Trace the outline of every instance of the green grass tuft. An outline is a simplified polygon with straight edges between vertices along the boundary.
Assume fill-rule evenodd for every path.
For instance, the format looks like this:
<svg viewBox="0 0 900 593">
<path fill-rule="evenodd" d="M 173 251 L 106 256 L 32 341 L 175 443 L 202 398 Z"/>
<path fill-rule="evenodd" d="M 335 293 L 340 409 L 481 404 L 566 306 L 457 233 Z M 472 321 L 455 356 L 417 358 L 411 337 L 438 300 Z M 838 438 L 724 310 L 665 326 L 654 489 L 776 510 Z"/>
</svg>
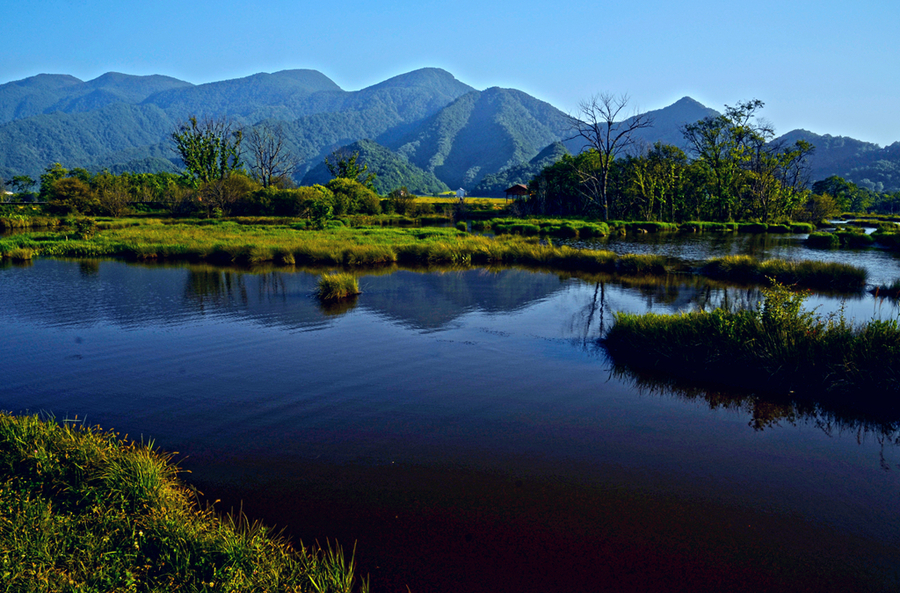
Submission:
<svg viewBox="0 0 900 593">
<path fill-rule="evenodd" d="M 357 278 L 351 274 L 347 273 L 322 274 L 318 282 L 317 297 L 323 301 L 334 301 L 346 299 L 356 296 L 360 294 L 359 286 Z"/>
</svg>

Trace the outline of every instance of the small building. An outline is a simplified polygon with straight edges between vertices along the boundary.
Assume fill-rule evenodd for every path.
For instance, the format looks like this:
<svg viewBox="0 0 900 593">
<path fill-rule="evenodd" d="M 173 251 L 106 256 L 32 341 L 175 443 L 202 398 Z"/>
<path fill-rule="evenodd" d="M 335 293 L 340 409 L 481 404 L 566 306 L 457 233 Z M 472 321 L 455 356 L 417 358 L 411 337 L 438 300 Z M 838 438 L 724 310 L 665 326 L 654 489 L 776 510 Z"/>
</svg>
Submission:
<svg viewBox="0 0 900 593">
<path fill-rule="evenodd" d="M 505 190 L 505 196 L 507 200 L 512 199 L 516 199 L 522 197 L 526 197 L 530 195 L 529 189 L 526 185 L 522 184 L 516 184 Z"/>
</svg>

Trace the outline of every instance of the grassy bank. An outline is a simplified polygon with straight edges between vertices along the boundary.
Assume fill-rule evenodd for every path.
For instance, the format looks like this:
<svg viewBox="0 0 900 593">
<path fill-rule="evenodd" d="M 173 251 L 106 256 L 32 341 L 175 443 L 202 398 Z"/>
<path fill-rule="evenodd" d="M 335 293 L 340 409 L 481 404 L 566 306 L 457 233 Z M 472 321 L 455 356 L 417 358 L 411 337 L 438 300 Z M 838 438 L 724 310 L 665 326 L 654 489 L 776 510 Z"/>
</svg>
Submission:
<svg viewBox="0 0 900 593">
<path fill-rule="evenodd" d="M 821 290 L 856 292 L 865 288 L 867 273 L 865 269 L 840 263 L 811 261 L 807 260 L 793 261 L 774 259 L 761 261 L 751 256 L 743 255 L 736 255 L 710 259 L 701 269 L 701 274 L 711 278 L 745 283 L 768 284 L 770 278 L 782 284 L 792 285 Z"/>
<path fill-rule="evenodd" d="M 133 591 L 137 592 L 220 591 L 355 591 L 352 559 L 346 562 L 340 550 L 295 548 L 263 526 L 238 518 L 216 516 L 211 510 L 199 508 L 194 493 L 176 478 L 177 470 L 168 456 L 156 449 L 119 439 L 114 433 L 45 421 L 33 416 L 16 417 L 0 413 L 0 581 L 7 591 Z"/>
<path fill-rule="evenodd" d="M 64 257 L 118 257 L 141 261 L 149 260 L 252 264 L 271 262 L 286 265 L 370 266 L 394 263 L 448 265 L 516 264 L 568 269 L 646 274 L 665 274 L 665 258 L 652 255 L 632 255 L 620 256 L 608 251 L 581 250 L 539 242 L 536 238 L 509 236 L 494 238 L 469 235 L 454 228 L 340 227 L 319 231 L 300 229 L 290 225 L 249 225 L 231 221 L 180 223 L 150 220 L 138 226 L 124 226 L 106 229 L 89 239 L 77 239 L 58 233 L 32 233 L 0 239 L 0 254 L 9 257 L 17 250 L 30 250 L 33 255 Z"/>
<path fill-rule="evenodd" d="M 600 272 L 633 275 L 665 275 L 669 266 L 684 270 L 691 268 L 686 262 L 670 261 L 659 255 L 620 255 L 604 250 L 579 249 L 554 245 L 552 238 L 541 239 L 537 236 L 503 235 L 492 237 L 468 234 L 456 228 L 348 227 L 339 224 L 323 230 L 308 230 L 305 221 L 239 220 L 200 220 L 143 219 L 137 220 L 101 221 L 98 232 L 86 238 L 75 229 L 26 233 L 0 239 L 0 257 L 24 261 L 39 256 L 70 257 L 119 257 L 134 261 L 180 261 L 246 265 L 262 264 L 349 267 L 400 264 L 415 266 L 439 265 L 470 266 L 512 265 L 591 273 Z M 830 291 L 857 292 L 864 289 L 866 270 L 852 266 L 805 261 L 768 260 L 760 262 L 749 256 L 731 256 L 710 261 L 696 272 L 709 277 L 736 282 L 766 284 L 770 276 L 782 283 Z M 570 221 L 561 226 L 579 233 L 585 232 L 588 226 L 577 227 Z M 539 235 L 542 221 L 532 225 Z"/>
<path fill-rule="evenodd" d="M 765 393 L 794 394 L 818 398 L 853 397 L 855 401 L 875 406 L 898 407 L 896 395 L 900 389 L 900 370 L 887 362 L 900 355 L 900 328 L 897 321 L 872 321 L 856 327 L 841 318 L 823 317 L 803 309 L 804 294 L 791 292 L 778 284 L 764 290 L 764 299 L 758 310 L 729 311 L 721 309 L 672 315 L 617 313 L 613 324 L 602 342 L 615 363 L 708 384 L 718 384 L 745 390 L 758 390 Z"/>
</svg>

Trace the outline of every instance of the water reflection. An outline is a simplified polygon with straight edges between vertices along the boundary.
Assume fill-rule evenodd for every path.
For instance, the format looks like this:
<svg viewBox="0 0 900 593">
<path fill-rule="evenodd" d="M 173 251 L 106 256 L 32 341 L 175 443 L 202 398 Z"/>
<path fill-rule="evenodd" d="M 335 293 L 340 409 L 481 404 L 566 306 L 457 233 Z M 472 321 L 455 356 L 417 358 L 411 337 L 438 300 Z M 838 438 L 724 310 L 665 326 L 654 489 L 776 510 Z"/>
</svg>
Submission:
<svg viewBox="0 0 900 593">
<path fill-rule="evenodd" d="M 832 402 L 804 401 L 753 392 L 744 392 L 731 388 L 724 390 L 666 376 L 640 371 L 611 361 L 611 373 L 613 377 L 632 386 L 639 394 L 673 398 L 693 402 L 702 402 L 711 410 L 731 410 L 745 413 L 749 416 L 748 425 L 756 431 L 761 431 L 789 425 L 795 426 L 799 423 L 806 423 L 816 427 L 827 435 L 852 434 L 859 442 L 866 438 L 874 438 L 882 447 L 881 466 L 886 469 L 883 452 L 884 444 L 900 445 L 900 414 L 895 410 L 877 410 L 856 408 L 851 401 L 840 406 Z"/>
</svg>

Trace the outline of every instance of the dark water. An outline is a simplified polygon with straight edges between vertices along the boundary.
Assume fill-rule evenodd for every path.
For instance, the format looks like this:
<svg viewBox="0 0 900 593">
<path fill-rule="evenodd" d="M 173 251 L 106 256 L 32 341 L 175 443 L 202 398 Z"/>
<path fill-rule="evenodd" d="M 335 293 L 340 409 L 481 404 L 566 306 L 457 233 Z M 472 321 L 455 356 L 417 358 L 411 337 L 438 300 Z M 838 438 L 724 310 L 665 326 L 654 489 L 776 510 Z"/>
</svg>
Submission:
<svg viewBox="0 0 900 593">
<path fill-rule="evenodd" d="M 375 591 L 515 591 L 896 591 L 900 569 L 900 459 L 898 418 L 873 418 L 805 409 L 754 395 L 665 387 L 613 371 L 594 342 L 615 310 L 671 312 L 723 302 L 757 302 L 755 289 L 714 288 L 692 279 L 629 283 L 511 270 L 369 273 L 361 276 L 362 295 L 355 304 L 324 311 L 312 297 L 315 275 L 284 271 L 240 272 L 207 267 L 144 267 L 122 263 L 37 260 L 32 266 L 0 268 L 0 377 L 0 409 L 79 417 L 179 453 L 187 478 L 224 508 L 241 505 L 250 516 L 284 527 L 294 539 L 357 543 L 357 556 Z M 897 305 L 863 297 L 843 302 L 847 315 L 894 317 Z M 821 296 L 813 304 L 834 311 L 842 302 Z"/>
</svg>

